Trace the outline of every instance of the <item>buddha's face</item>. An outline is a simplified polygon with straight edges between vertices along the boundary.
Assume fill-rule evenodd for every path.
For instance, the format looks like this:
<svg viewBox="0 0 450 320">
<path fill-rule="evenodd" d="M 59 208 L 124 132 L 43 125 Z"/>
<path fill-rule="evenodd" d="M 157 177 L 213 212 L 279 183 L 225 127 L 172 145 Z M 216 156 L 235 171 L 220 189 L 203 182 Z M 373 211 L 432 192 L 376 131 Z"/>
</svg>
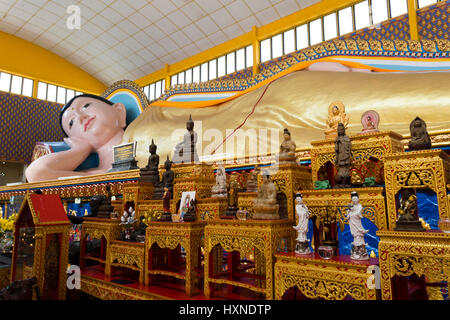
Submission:
<svg viewBox="0 0 450 320">
<path fill-rule="evenodd" d="M 417 118 L 414 122 L 414 127 L 421 127 L 421 121 L 418 119 Z"/>
<path fill-rule="evenodd" d="M 126 127 L 126 110 L 124 104 L 118 103 L 110 105 L 102 101 L 89 97 L 81 97 L 74 100 L 70 107 L 64 113 L 61 120 L 63 129 L 67 134 L 69 138 L 75 137 L 80 138 L 90 144 L 96 149 L 104 145 Z"/>
<path fill-rule="evenodd" d="M 345 134 L 345 129 L 344 125 L 340 124 L 339 123 L 337 130 L 339 136 L 340 134 L 340 136 Z"/>
<path fill-rule="evenodd" d="M 291 137 L 288 133 L 284 133 L 284 140 L 286 141 L 290 140 Z"/>
<path fill-rule="evenodd" d="M 186 125 L 187 130 L 191 131 L 192 129 L 193 131 L 194 126 L 194 122 L 192 122 L 188 121 Z"/>
<path fill-rule="evenodd" d="M 359 197 L 355 195 L 356 196 L 352 196 L 351 199 L 353 204 L 355 205 L 359 203 Z"/>
<path fill-rule="evenodd" d="M 338 115 L 339 111 L 339 108 L 337 106 L 333 106 L 333 110 L 332 108 L 333 112 L 333 115 Z"/>
<path fill-rule="evenodd" d="M 296 204 L 302 204 L 303 202 L 302 197 L 300 196 L 298 196 L 295 198 Z"/>
</svg>

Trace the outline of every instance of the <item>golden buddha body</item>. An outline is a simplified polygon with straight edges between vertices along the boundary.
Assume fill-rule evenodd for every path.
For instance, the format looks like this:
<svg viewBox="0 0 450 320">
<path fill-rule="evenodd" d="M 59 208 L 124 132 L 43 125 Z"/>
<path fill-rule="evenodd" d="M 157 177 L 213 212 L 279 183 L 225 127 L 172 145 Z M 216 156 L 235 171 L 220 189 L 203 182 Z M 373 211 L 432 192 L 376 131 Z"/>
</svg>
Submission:
<svg viewBox="0 0 450 320">
<path fill-rule="evenodd" d="M 349 119 L 345 112 L 345 107 L 342 102 L 338 101 L 331 103 L 328 109 L 328 118 L 326 122 L 325 139 L 333 139 L 337 137 L 337 128 L 339 123 L 343 124 L 345 128 L 347 128 Z"/>
</svg>

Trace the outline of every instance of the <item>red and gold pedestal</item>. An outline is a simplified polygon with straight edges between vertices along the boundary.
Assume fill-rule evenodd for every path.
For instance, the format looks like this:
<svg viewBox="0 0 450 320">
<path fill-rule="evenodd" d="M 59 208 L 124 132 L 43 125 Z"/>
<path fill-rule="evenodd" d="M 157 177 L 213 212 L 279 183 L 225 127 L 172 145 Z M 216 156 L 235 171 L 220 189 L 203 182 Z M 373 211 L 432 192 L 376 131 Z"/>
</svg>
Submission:
<svg viewBox="0 0 450 320">
<path fill-rule="evenodd" d="M 428 232 L 408 232 L 386 231 L 378 231 L 376 236 L 380 237 L 379 248 L 379 258 L 381 278 L 381 287 L 383 300 L 405 299 L 405 295 L 408 291 L 406 281 L 406 277 L 410 277 L 415 274 L 418 277 L 424 277 L 428 299 L 433 300 L 443 300 L 441 290 L 448 292 L 450 280 L 450 233 L 426 231 Z"/>
<path fill-rule="evenodd" d="M 208 198 L 198 199 L 196 203 L 197 207 L 197 220 L 205 221 L 215 219 L 219 219 L 220 216 L 224 214 L 228 207 L 228 202 L 227 198 L 221 197 L 212 197 Z"/>
<path fill-rule="evenodd" d="M 196 200 L 207 198 L 211 197 L 211 189 L 215 182 L 213 166 L 202 163 L 198 164 L 177 164 L 173 165 L 172 169 L 175 175 L 174 181 L 173 198 L 173 206 L 171 207 L 171 211 L 174 215 L 177 204 L 181 199 L 183 191 L 196 191 Z"/>
<path fill-rule="evenodd" d="M 0 267 L 0 290 L 4 288 L 9 284 L 10 280 L 10 274 L 11 268 L 8 264 L 8 266 L 4 266 Z"/>
<path fill-rule="evenodd" d="M 238 208 L 242 210 L 247 210 L 250 218 L 253 217 L 254 211 L 254 201 L 257 197 L 257 192 L 238 192 Z"/>
<path fill-rule="evenodd" d="M 165 275 L 185 280 L 185 291 L 187 295 L 191 295 L 194 291 L 195 285 L 200 279 L 203 272 L 200 261 L 201 251 L 203 245 L 202 236 L 203 238 L 205 222 L 182 222 L 178 223 L 170 222 L 151 222 L 146 230 L 145 251 L 145 285 L 152 285 L 152 276 L 157 275 Z M 155 244 L 161 249 L 166 249 L 163 258 L 165 262 L 163 267 L 157 265 L 155 260 L 156 256 L 154 251 L 159 249 L 153 245 Z M 180 251 L 179 251 L 181 245 L 184 249 L 186 254 L 186 264 L 185 269 L 179 268 Z"/>
<path fill-rule="evenodd" d="M 292 227 L 294 222 L 288 219 L 278 220 L 231 220 L 210 220 L 205 227 L 204 292 L 208 298 L 214 295 L 214 286 L 224 284 L 248 289 L 254 292 L 264 294 L 266 299 L 270 300 L 274 298 L 273 276 L 274 254 L 279 250 L 293 250 L 294 246 L 295 231 Z M 239 257 L 237 251 L 243 256 L 248 256 L 254 251 L 255 263 L 255 274 L 246 273 L 237 270 Z M 228 252 L 228 272 L 222 272 L 221 266 L 216 265 L 222 261 L 220 257 L 222 252 L 219 247 Z"/>
<path fill-rule="evenodd" d="M 424 189 L 430 189 L 436 193 L 440 218 L 450 218 L 449 206 L 446 186 L 450 181 L 450 158 L 445 151 L 439 149 L 435 150 L 429 150 L 413 151 L 405 153 L 397 153 L 385 157 L 384 171 L 386 187 L 387 206 L 389 227 L 391 230 L 395 228 L 397 218 L 396 197 L 397 193 L 403 188 Z"/>
<path fill-rule="evenodd" d="M 142 285 L 144 282 L 145 253 L 145 244 L 140 242 L 132 242 L 128 241 L 112 240 L 109 248 L 108 255 L 108 264 L 112 270 L 113 267 L 121 267 L 131 269 L 139 272 L 139 283 Z"/>
<path fill-rule="evenodd" d="M 134 202 L 134 208 L 136 211 L 136 207 L 139 201 L 150 200 L 152 199 L 153 191 L 154 187 L 152 183 L 144 182 L 135 182 L 126 184 L 123 188 L 123 194 L 122 209 L 121 214 L 125 210 L 126 202 Z"/>
<path fill-rule="evenodd" d="M 383 188 L 379 187 L 372 187 L 374 188 L 335 189 L 313 190 L 308 190 L 302 191 L 303 201 L 307 206 L 310 212 L 311 216 L 319 216 L 322 211 L 326 209 L 327 206 L 334 206 L 338 209 L 339 217 L 344 223 L 348 223 L 346 216 L 346 206 L 351 203 L 351 192 L 354 191 L 358 192 L 360 202 L 364 209 L 362 214 L 377 226 L 379 230 L 387 230 L 387 222 L 385 208 L 385 202 L 383 192 Z"/>
<path fill-rule="evenodd" d="M 369 266 L 378 266 L 378 259 L 372 259 L 365 261 L 357 261 L 351 260 L 349 256 L 336 256 L 329 260 L 323 259 L 316 253 L 302 255 L 291 252 L 276 254 L 275 273 L 275 299 L 281 300 L 286 291 L 292 287 L 297 287 L 303 296 L 310 299 L 342 300 L 349 297 L 358 300 L 377 300 L 376 285 L 372 273 L 368 273 Z"/>
<path fill-rule="evenodd" d="M 108 258 L 111 244 L 113 240 L 118 240 L 120 232 L 119 219 L 106 219 L 89 217 L 91 218 L 85 218 L 82 227 L 80 249 L 80 266 L 82 270 L 86 264 L 86 260 L 94 260 L 105 266 L 105 275 L 110 277 L 111 266 Z M 86 242 L 88 236 L 92 239 L 97 239 L 101 241 L 101 251 L 99 257 L 92 256 L 86 254 Z"/>
<path fill-rule="evenodd" d="M 163 200 L 147 200 L 145 201 L 139 201 L 137 205 L 136 216 L 136 218 L 139 222 L 141 216 L 144 216 L 147 222 L 151 221 L 153 219 L 155 220 L 159 219 L 163 211 Z M 171 202 L 171 209 L 173 206 L 173 202 Z"/>
<path fill-rule="evenodd" d="M 357 166 L 360 165 L 368 160 L 372 157 L 382 161 L 384 161 L 384 157 L 391 154 L 404 151 L 402 140 L 402 136 L 392 131 L 382 131 L 378 132 L 368 133 L 349 136 L 352 144 L 352 156 L 355 161 Z M 312 146 L 311 153 L 311 163 L 312 183 L 318 179 L 318 173 L 320 168 L 328 162 L 334 165 L 335 161 L 335 152 L 334 139 L 329 140 L 315 141 L 311 142 Z"/>
</svg>

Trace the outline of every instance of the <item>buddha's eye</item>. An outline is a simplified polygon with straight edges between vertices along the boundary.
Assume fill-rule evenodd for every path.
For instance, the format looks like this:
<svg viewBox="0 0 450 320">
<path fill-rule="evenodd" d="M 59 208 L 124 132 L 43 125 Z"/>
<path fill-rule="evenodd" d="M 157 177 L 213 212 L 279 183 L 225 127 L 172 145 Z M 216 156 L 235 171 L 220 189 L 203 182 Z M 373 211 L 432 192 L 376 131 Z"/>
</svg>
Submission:
<svg viewBox="0 0 450 320">
<path fill-rule="evenodd" d="M 73 120 L 74 119 L 70 120 L 69 124 L 69 128 L 72 128 L 73 124 Z"/>
<path fill-rule="evenodd" d="M 89 107 L 90 105 L 90 103 L 88 103 L 84 105 L 83 108 L 85 109 Z"/>
</svg>

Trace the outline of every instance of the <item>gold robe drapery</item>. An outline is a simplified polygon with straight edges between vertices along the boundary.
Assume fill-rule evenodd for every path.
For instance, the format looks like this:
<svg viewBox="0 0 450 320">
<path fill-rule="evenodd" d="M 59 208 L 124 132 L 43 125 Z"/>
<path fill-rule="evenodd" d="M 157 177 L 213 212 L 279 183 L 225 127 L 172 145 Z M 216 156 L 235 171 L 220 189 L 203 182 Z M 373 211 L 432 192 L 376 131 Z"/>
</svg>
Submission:
<svg viewBox="0 0 450 320">
<path fill-rule="evenodd" d="M 296 71 L 283 77 L 230 101 L 211 107 L 195 108 L 149 107 L 126 128 L 123 142 L 138 141 L 137 155 L 138 165 L 142 167 L 148 157 L 148 146 L 153 138 L 158 147 L 158 154 L 172 158 L 173 149 L 177 143 L 181 141 L 190 115 L 195 122 L 195 130 L 198 134 L 197 148 L 200 157 L 210 154 L 216 147 L 221 145 L 223 139 L 236 130 L 235 136 L 240 133 L 249 133 L 253 128 L 259 138 L 257 145 L 249 138 L 246 143 L 235 143 L 234 148 L 224 145 L 216 150 L 216 155 L 225 154 L 239 157 L 255 153 L 277 152 L 282 141 L 283 128 L 288 128 L 298 148 L 309 148 L 311 141 L 323 140 L 329 104 L 334 101 L 340 101 L 344 103 L 349 120 L 347 135 L 352 135 L 362 131 L 361 116 L 365 111 L 372 109 L 380 114 L 379 130 L 390 130 L 405 135 L 409 134 L 409 124 L 418 115 L 427 123 L 428 132 L 441 131 L 450 129 L 450 73 L 444 72 L 416 73 L 377 73 Z M 277 129 L 278 138 L 274 139 L 259 133 L 259 129 Z"/>
</svg>

